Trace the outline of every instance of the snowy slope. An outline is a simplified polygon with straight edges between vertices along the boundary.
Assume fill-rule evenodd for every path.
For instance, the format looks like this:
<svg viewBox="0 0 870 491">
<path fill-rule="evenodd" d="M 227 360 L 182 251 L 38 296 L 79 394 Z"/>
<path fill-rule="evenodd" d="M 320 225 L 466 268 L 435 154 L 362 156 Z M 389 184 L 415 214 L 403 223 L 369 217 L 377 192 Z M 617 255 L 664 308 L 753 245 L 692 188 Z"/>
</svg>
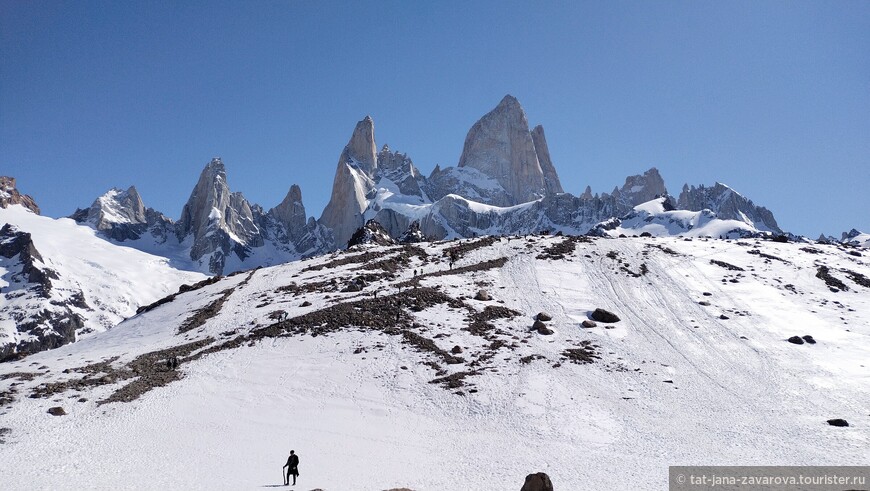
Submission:
<svg viewBox="0 0 870 491">
<path fill-rule="evenodd" d="M 865 465 L 870 457 L 870 263 L 835 246 L 678 238 L 575 239 L 566 237 L 521 237 L 360 249 L 235 275 L 183 294 L 108 331 L 59 349 L 0 366 L 0 425 L 0 480 L 6 489 L 63 488 L 82 489 L 255 489 L 280 484 L 278 472 L 291 448 L 301 456 L 299 489 L 366 490 L 405 487 L 416 490 L 518 490 L 526 473 L 546 471 L 558 489 L 665 489 L 669 465 Z M 584 329 L 579 325 L 598 306 L 614 312 L 622 321 Z M 541 310 L 552 315 L 552 336 L 530 331 L 533 316 Z M 567 350 L 598 356 L 581 365 L 565 357 Z M 786 338 L 811 334 L 818 343 L 794 345 Z M 848 429 L 826 425 L 829 418 L 846 418 Z M 60 405 L 70 414 L 56 418 L 45 411 Z M 164 365 L 171 355 L 180 358 L 177 371 Z M 363 291 L 341 291 L 362 278 Z M 499 307 L 514 309 L 519 315 L 508 319 Z M 473 299 L 482 287 L 493 299 Z"/>
<path fill-rule="evenodd" d="M 98 237 L 92 228 L 79 225 L 69 218 L 53 219 L 37 215 L 18 204 L 0 209 L 0 222 L 15 225 L 19 230 L 30 234 L 34 245 L 43 258 L 38 267 L 50 269 L 56 277 L 50 281 L 53 285 L 47 298 L 35 294 L 24 285 L 10 284 L 15 261 L 4 258 L 0 265 L 0 285 L 5 293 L 0 299 L 0 340 L 2 344 L 17 343 L 30 337 L 32 333 L 20 332 L 16 327 L 47 310 L 51 311 L 69 308 L 83 318 L 83 328 L 78 334 L 105 331 L 135 313 L 137 308 L 175 291 L 182 284 L 195 282 L 205 278 L 203 274 L 179 271 L 171 267 L 167 259 L 147 254 L 131 248 L 119 246 Z"/>
<path fill-rule="evenodd" d="M 748 218 L 743 220 L 725 219 L 718 217 L 716 213 L 708 209 L 697 211 L 674 209 L 665 205 L 668 197 L 655 199 L 638 205 L 627 215 L 619 219 L 611 219 L 598 226 L 608 235 L 613 236 L 647 233 L 655 237 L 672 236 L 731 238 L 737 238 L 757 233 L 768 229 L 756 229 Z"/>
</svg>

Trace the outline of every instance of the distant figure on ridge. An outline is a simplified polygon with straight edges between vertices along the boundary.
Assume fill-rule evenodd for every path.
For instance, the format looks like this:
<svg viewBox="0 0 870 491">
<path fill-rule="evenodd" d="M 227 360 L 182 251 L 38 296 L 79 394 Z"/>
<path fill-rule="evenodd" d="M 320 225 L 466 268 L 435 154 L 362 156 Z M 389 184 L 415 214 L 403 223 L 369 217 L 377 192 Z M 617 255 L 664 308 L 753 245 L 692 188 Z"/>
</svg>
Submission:
<svg viewBox="0 0 870 491">
<path fill-rule="evenodd" d="M 297 477 L 299 473 L 298 469 L 299 459 L 293 450 L 291 450 L 287 462 L 283 467 L 287 467 L 287 471 L 285 479 L 285 486 L 290 484 L 289 482 L 291 474 L 293 477 L 293 485 L 295 486 Z"/>
</svg>

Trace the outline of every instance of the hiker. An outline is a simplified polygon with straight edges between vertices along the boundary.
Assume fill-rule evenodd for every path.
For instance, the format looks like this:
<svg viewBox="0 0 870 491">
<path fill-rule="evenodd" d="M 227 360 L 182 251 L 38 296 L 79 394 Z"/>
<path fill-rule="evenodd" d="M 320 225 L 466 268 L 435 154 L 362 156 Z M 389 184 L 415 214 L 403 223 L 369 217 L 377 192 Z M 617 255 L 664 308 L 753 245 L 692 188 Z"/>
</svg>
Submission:
<svg viewBox="0 0 870 491">
<path fill-rule="evenodd" d="M 287 467 L 287 471 L 285 479 L 285 486 L 290 484 L 289 482 L 291 474 L 293 477 L 293 483 L 294 487 L 296 483 L 296 478 L 299 474 L 298 468 L 299 460 L 298 456 L 296 456 L 294 451 L 291 449 L 287 462 L 283 467 Z"/>
</svg>

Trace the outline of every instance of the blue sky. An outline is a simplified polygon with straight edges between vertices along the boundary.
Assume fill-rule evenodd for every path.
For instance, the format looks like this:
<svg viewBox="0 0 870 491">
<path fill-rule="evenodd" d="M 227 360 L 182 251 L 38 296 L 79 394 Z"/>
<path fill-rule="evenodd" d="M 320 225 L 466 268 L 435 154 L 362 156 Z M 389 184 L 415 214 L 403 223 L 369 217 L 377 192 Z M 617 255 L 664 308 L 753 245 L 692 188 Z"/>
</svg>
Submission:
<svg viewBox="0 0 870 491">
<path fill-rule="evenodd" d="M 544 124 L 554 164 L 567 191 L 578 194 L 589 184 L 595 192 L 609 191 L 626 177 L 656 166 L 675 195 L 683 184 L 725 183 L 774 212 L 782 228 L 805 235 L 836 234 L 854 227 L 870 232 L 870 2 L 829 1 L 671 2 L 459 2 L 224 2 L 0 1 L 0 173 L 17 177 L 21 191 L 33 195 L 47 216 L 62 216 L 88 204 L 109 188 L 136 185 L 147 204 L 176 219 L 203 166 L 215 155 L 224 158 L 231 187 L 267 209 L 279 203 L 293 182 L 301 185 L 308 215 L 319 216 L 328 199 L 337 160 L 356 122 L 368 114 L 374 118 L 377 142 L 407 153 L 426 175 L 436 165 L 457 165 L 468 128 L 509 93 L 521 100 L 531 124 Z"/>
</svg>

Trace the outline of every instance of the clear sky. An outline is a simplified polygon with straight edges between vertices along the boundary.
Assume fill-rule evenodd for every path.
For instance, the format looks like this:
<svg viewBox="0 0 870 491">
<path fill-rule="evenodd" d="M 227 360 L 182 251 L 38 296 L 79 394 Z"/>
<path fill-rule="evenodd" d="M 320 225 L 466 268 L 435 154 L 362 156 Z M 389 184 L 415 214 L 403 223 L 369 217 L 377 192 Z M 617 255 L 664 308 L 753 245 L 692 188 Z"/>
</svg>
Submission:
<svg viewBox="0 0 870 491">
<path fill-rule="evenodd" d="M 63 216 L 90 203 L 109 188 L 136 185 L 147 205 L 177 219 L 203 167 L 214 155 L 224 158 L 231 188 L 267 209 L 279 203 L 293 182 L 301 185 L 308 215 L 319 216 L 328 199 L 338 158 L 358 119 L 374 117 L 377 142 L 407 153 L 426 175 L 436 165 L 457 165 L 468 128 L 509 93 L 521 100 L 531 124 L 544 124 L 554 164 L 566 190 L 579 195 L 587 184 L 600 193 L 655 165 L 674 195 L 684 184 L 725 183 L 773 211 L 783 229 L 806 235 L 836 234 L 854 227 L 870 232 L 870 1 L 544 2 L 530 1 L 265 2 L 253 1 L 0 1 L 0 173 L 17 177 L 20 190 L 33 196 L 47 216 Z"/>
</svg>

